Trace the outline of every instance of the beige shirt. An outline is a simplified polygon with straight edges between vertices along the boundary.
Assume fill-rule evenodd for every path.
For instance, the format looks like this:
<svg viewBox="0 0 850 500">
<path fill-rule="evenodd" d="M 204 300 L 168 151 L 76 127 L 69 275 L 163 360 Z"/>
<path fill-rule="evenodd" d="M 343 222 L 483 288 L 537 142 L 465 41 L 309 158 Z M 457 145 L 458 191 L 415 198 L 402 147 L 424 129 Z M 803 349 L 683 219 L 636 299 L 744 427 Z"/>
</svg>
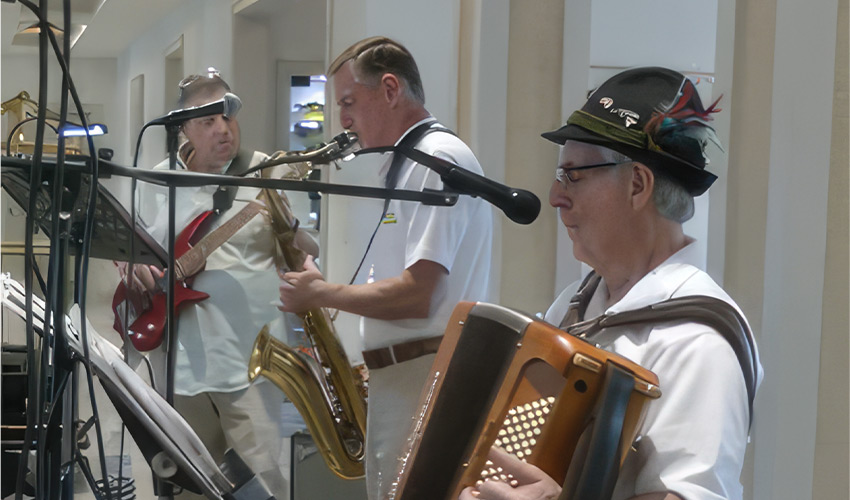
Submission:
<svg viewBox="0 0 850 500">
<path fill-rule="evenodd" d="M 210 255 L 204 270 L 195 277 L 191 288 L 211 294 L 209 299 L 181 308 L 177 324 L 178 340 L 175 393 L 188 396 L 209 391 L 231 392 L 248 387 L 248 363 L 255 338 L 265 324 L 272 323 L 272 335 L 290 344 L 304 342 L 299 338 L 300 320 L 294 315 L 280 312 L 275 306 L 279 283 L 274 261 L 275 241 L 264 215 L 259 214 Z M 163 247 L 167 247 L 168 215 L 168 188 L 140 182 L 137 198 L 139 205 L 139 217 L 143 226 Z M 213 208 L 212 196 L 218 186 L 177 188 L 175 227 L 177 234 L 198 216 Z M 210 231 L 234 215 L 259 194 L 259 188 L 239 187 L 232 208 L 224 213 Z M 255 165 L 266 157 L 256 151 L 250 164 Z M 169 162 L 165 161 L 153 168 L 167 170 Z M 187 169 L 181 161 L 177 169 Z"/>
</svg>

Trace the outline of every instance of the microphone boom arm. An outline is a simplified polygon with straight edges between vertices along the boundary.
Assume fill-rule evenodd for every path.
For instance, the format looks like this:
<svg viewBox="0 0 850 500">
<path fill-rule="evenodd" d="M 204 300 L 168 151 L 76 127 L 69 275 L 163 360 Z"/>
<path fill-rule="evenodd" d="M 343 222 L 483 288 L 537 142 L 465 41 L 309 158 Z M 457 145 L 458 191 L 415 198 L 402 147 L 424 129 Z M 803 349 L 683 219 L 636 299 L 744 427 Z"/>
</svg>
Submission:
<svg viewBox="0 0 850 500">
<path fill-rule="evenodd" d="M 541 210 L 541 203 L 538 197 L 529 191 L 510 187 L 465 169 L 445 159 L 430 155 L 414 148 L 402 146 L 396 149 L 412 160 L 433 170 L 439 174 L 445 186 L 463 194 L 480 197 L 502 210 L 509 219 L 520 224 L 530 224 L 535 220 Z"/>
</svg>

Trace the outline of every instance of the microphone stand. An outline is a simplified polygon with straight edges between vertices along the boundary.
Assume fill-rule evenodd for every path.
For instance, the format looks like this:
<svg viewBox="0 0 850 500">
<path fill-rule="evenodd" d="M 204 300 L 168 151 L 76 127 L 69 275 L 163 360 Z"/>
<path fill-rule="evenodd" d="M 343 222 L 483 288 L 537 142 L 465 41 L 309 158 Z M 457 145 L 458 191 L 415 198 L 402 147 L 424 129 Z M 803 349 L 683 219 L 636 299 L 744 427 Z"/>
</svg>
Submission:
<svg viewBox="0 0 850 500">
<path fill-rule="evenodd" d="M 167 239 L 168 251 L 167 280 L 166 322 L 167 342 L 166 381 L 166 401 L 173 406 L 174 392 L 174 376 L 176 360 L 176 336 L 177 330 L 174 319 L 174 300 L 173 291 L 176 283 L 174 250 L 176 235 L 175 221 L 176 217 L 176 187 L 172 183 L 168 188 L 168 216 L 169 223 Z M 176 171 L 179 133 L 179 124 L 167 124 L 166 129 L 166 139 L 169 158 L 169 170 Z"/>
<path fill-rule="evenodd" d="M 174 407 L 174 393 L 177 344 L 177 328 L 174 307 L 174 288 L 176 283 L 175 262 L 175 254 L 174 250 L 176 238 L 175 222 L 176 216 L 176 187 L 172 183 L 168 188 L 168 227 L 167 238 L 168 258 L 166 271 L 167 275 L 166 318 L 166 359 L 165 396 L 166 401 L 170 406 Z M 171 122 L 165 125 L 167 149 L 169 156 L 169 171 L 176 171 L 177 157 L 180 126 L 182 122 Z M 160 498 L 173 499 L 173 486 L 171 482 L 160 479 L 157 482 L 158 490 L 157 494 Z"/>
</svg>

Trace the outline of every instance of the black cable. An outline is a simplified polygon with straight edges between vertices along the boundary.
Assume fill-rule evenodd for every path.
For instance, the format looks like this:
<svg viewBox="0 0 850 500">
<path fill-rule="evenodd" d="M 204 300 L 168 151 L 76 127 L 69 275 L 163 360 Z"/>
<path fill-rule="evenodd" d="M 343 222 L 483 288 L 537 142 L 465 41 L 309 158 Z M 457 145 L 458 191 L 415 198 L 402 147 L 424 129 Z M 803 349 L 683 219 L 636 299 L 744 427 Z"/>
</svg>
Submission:
<svg viewBox="0 0 850 500">
<path fill-rule="evenodd" d="M 32 274 L 34 215 L 36 207 L 35 196 L 30 196 L 25 226 L 25 286 L 26 298 L 25 302 L 27 351 L 27 369 L 32 370 L 36 367 L 33 320 Z M 36 429 L 41 429 L 40 378 L 29 376 L 28 384 L 27 424 L 16 481 L 16 500 L 21 500 L 27 464 L 27 459 Z M 43 142 L 46 107 L 40 106 L 38 110 L 38 120 L 30 176 L 30 193 L 36 193 L 40 185 Z M 46 52 L 47 38 L 46 32 L 47 28 L 46 21 L 40 20 L 41 30 L 39 37 L 39 101 L 44 102 L 47 98 L 47 56 Z M 35 487 L 36 497 L 41 491 L 40 487 L 44 475 L 38 475 Z M 41 471 L 40 459 L 37 464 L 37 472 Z M 28 0 L 22 0 L 22 4 L 27 5 Z M 45 6 L 47 0 L 41 0 Z"/>
<path fill-rule="evenodd" d="M 15 125 L 10 131 L 7 137 L 6 148 L 6 155 L 11 156 L 10 148 L 14 133 L 24 125 L 29 122 L 34 121 L 38 119 L 38 117 L 29 117 L 22 120 Z M 49 123 L 45 121 L 45 125 L 49 126 L 52 129 L 59 135 L 59 130 L 55 128 Z"/>
<path fill-rule="evenodd" d="M 386 200 L 382 213 L 379 219 L 378 223 L 373 232 L 368 243 L 361 259 L 349 282 L 349 285 L 353 284 L 363 265 L 377 233 L 380 227 L 387 212 L 389 201 L 390 200 Z"/>
<path fill-rule="evenodd" d="M 48 262 L 47 291 L 44 295 L 44 322 L 43 339 L 52 345 L 54 378 L 58 375 L 60 383 L 50 386 L 45 392 L 50 404 L 45 411 L 46 415 L 44 431 L 49 433 L 51 424 L 54 420 L 54 413 L 58 406 L 64 415 L 66 399 L 64 393 L 68 386 L 71 370 L 69 365 L 62 366 L 55 360 L 65 348 L 64 336 L 66 335 L 62 300 L 64 285 L 60 287 L 60 282 L 64 280 L 64 251 L 67 247 L 61 244 L 63 236 L 62 220 L 60 216 L 64 189 L 65 139 L 61 131 L 67 120 L 67 77 L 63 75 L 59 118 L 56 162 L 53 173 L 50 214 L 51 234 Z M 64 444 L 59 443 L 59 450 L 53 449 L 54 444 L 44 440 L 39 440 L 38 456 L 44 456 L 48 447 L 51 453 L 61 453 Z M 72 456 L 77 447 L 72 439 L 70 452 Z M 75 395 L 76 384 L 71 384 L 72 399 Z M 53 482 L 51 481 L 51 491 L 46 492 L 46 496 L 52 496 Z M 40 108 L 45 106 L 45 102 L 40 99 Z M 57 485 L 60 490 L 62 481 Z"/>
<path fill-rule="evenodd" d="M 47 287 L 42 274 L 39 267 L 36 259 L 34 255 L 33 256 L 32 264 L 34 271 L 35 276 L 38 280 L 40 289 L 42 296 L 47 296 Z"/>
<path fill-rule="evenodd" d="M 77 287 L 75 291 L 75 301 L 79 305 L 81 321 L 80 332 L 86 368 L 87 380 L 97 438 L 101 469 L 104 480 L 108 480 L 106 469 L 102 432 L 94 389 L 93 377 L 89 369 L 90 363 L 90 353 L 87 328 L 86 301 L 89 255 L 96 207 L 98 180 L 98 159 L 83 108 L 68 68 L 63 58 L 59 57 L 60 66 L 62 67 L 63 75 L 67 75 L 69 90 L 79 114 L 81 123 L 86 132 L 86 137 L 90 155 L 91 169 L 89 188 L 89 197 L 84 224 L 84 229 L 77 269 Z M 48 33 L 55 51 L 59 53 L 58 44 L 52 31 Z M 70 9 L 69 0 L 65 0 L 65 9 Z M 107 491 L 107 500 L 111 494 Z"/>
<path fill-rule="evenodd" d="M 75 456 L 81 471 L 83 472 L 84 476 L 89 484 L 92 491 L 94 495 L 96 500 L 101 500 L 99 489 L 96 481 L 91 473 L 90 469 L 84 457 L 79 450 L 76 450 Z"/>
<path fill-rule="evenodd" d="M 42 6 L 38 8 L 27 0 L 21 0 L 22 4 L 29 8 L 39 18 L 41 26 L 39 51 L 40 67 L 39 113 L 39 126 L 37 130 L 35 154 L 33 160 L 33 172 L 31 176 L 31 189 L 35 178 L 40 183 L 41 151 L 43 144 L 43 125 L 46 108 L 43 104 L 47 98 L 46 80 L 47 40 L 51 43 L 63 73 L 63 89 L 66 82 L 85 130 L 91 161 L 91 174 L 89 198 L 84 224 L 85 228 L 77 273 L 77 288 L 75 297 L 80 307 L 82 321 L 81 332 L 89 391 L 98 442 L 98 447 L 103 477 L 107 479 L 102 433 L 98 415 L 93 379 L 89 368 L 90 360 L 85 309 L 85 292 L 87 288 L 88 260 L 96 203 L 98 176 L 98 160 L 84 111 L 66 63 L 55 37 L 42 13 L 46 11 L 46 0 L 41 0 Z M 28 272 L 26 276 L 28 332 L 32 331 L 31 323 L 32 319 L 31 302 L 32 279 Z M 32 221 L 30 216 L 28 220 L 26 251 L 32 254 Z M 19 469 L 17 491 L 20 496 L 23 484 L 23 470 Z M 30 214 L 35 211 L 34 203 L 35 197 L 30 197 Z M 39 470 L 38 478 L 40 483 L 44 481 L 46 474 Z M 65 12 L 70 12 L 70 1 L 65 0 L 64 5 Z M 38 425 L 41 430 L 41 412 L 39 412 Z M 43 357 L 46 357 L 48 350 L 43 348 Z M 69 45 L 64 52 L 69 55 Z M 26 452 L 28 453 L 28 446 L 25 439 Z M 38 460 L 39 469 L 43 463 Z M 63 100 L 67 93 L 63 92 Z M 36 490 L 37 495 L 42 488 Z"/>
</svg>

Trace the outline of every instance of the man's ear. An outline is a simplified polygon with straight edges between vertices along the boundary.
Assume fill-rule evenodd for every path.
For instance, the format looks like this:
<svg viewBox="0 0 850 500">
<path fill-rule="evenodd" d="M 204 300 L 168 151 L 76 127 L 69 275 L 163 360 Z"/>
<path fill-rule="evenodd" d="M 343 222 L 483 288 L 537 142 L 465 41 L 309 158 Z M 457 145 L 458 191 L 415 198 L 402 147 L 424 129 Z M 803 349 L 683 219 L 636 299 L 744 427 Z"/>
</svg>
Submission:
<svg viewBox="0 0 850 500">
<path fill-rule="evenodd" d="M 631 190 L 630 194 L 634 208 L 642 208 L 648 204 L 651 200 L 654 187 L 654 174 L 647 166 L 639 162 L 634 162 L 631 171 Z"/>
<path fill-rule="evenodd" d="M 400 96 L 401 89 L 399 80 L 393 73 L 385 73 L 381 79 L 381 86 L 384 97 L 391 106 L 395 106 Z"/>
</svg>

